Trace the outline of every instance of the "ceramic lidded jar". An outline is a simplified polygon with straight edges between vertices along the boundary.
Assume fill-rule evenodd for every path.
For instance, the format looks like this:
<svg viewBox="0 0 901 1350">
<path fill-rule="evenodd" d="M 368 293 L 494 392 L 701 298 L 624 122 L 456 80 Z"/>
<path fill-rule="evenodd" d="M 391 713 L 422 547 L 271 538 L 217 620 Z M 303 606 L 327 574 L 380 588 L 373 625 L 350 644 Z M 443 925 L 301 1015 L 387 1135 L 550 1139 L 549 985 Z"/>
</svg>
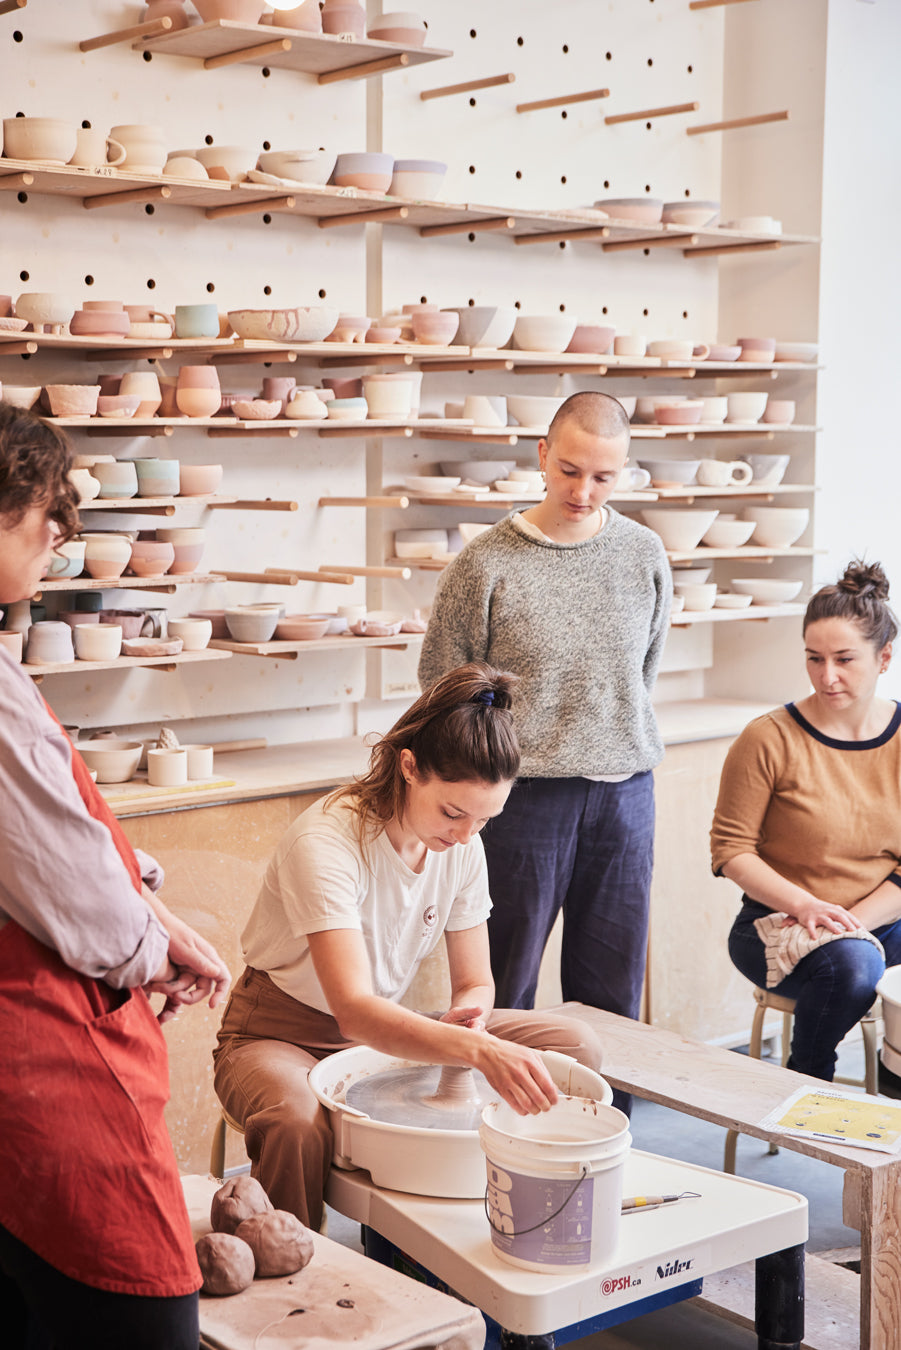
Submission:
<svg viewBox="0 0 901 1350">
<path fill-rule="evenodd" d="M 325 0 L 321 15 L 322 29 L 325 34 L 351 34 L 358 39 L 364 39 L 366 34 L 366 12 L 364 6 L 352 0 Z"/>
<path fill-rule="evenodd" d="M 218 375 L 215 366 L 183 366 L 178 376 L 175 393 L 175 401 L 178 411 L 189 417 L 209 418 L 219 411 L 221 404 L 221 392 Z"/>
</svg>

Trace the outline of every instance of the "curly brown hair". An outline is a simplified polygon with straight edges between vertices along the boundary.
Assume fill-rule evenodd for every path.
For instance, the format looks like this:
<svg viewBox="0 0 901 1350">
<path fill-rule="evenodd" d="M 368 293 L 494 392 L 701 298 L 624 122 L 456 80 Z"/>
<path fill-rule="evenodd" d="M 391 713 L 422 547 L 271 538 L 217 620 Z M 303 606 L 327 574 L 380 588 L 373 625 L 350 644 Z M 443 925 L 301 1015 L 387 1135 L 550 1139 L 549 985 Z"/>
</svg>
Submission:
<svg viewBox="0 0 901 1350">
<path fill-rule="evenodd" d="M 16 525 L 31 507 L 44 507 L 61 532 L 61 543 L 79 531 L 78 494 L 68 476 L 72 462 L 71 446 L 66 435 L 31 412 L 0 401 L 0 515 Z"/>
<path fill-rule="evenodd" d="M 839 581 L 833 585 L 823 587 L 812 596 L 808 604 L 803 623 L 804 634 L 810 624 L 822 619 L 839 618 L 856 622 L 864 638 L 880 651 L 898 635 L 898 620 L 888 603 L 889 583 L 880 563 L 866 563 L 858 558 L 849 563 Z"/>
<path fill-rule="evenodd" d="M 429 687 L 373 747 L 368 773 L 332 794 L 329 802 L 347 801 L 357 816 L 361 846 L 404 811 L 406 786 L 400 762 L 401 751 L 408 748 L 415 758 L 417 775 L 423 779 L 437 777 L 447 782 L 476 781 L 495 784 L 514 780 L 520 768 L 520 752 L 511 713 L 512 693 L 518 677 L 480 662 L 472 662 L 452 670 Z"/>
</svg>

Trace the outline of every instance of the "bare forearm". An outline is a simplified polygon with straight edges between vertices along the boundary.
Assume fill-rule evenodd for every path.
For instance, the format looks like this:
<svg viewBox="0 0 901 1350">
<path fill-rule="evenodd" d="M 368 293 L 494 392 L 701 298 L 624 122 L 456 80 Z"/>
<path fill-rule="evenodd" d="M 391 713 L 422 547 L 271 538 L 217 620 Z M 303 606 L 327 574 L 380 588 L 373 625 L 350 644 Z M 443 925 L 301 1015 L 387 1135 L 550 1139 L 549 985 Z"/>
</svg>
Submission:
<svg viewBox="0 0 901 1350">
<path fill-rule="evenodd" d="M 733 857 L 722 868 L 722 874 L 734 882 L 752 899 L 778 912 L 797 917 L 798 910 L 812 898 L 811 893 L 782 877 L 756 854 L 746 853 Z"/>
<path fill-rule="evenodd" d="M 383 1053 L 425 1062 L 475 1067 L 477 1058 L 476 1038 L 469 1028 L 435 1020 L 375 995 L 365 995 L 356 1000 L 350 1008 L 343 1009 L 338 1019 L 343 1034 L 349 1039 L 369 1045 Z"/>
<path fill-rule="evenodd" d="M 901 889 L 891 881 L 887 879 L 866 896 L 850 907 L 850 911 L 868 931 L 896 921 L 901 917 Z"/>
</svg>

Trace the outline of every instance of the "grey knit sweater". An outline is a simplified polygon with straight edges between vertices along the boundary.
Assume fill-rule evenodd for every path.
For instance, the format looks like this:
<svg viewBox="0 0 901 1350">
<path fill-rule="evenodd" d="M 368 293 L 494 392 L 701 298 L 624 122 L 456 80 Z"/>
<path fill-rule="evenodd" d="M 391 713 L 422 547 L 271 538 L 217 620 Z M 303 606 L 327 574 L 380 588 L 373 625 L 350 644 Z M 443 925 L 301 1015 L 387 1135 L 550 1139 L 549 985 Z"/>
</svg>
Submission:
<svg viewBox="0 0 901 1350">
<path fill-rule="evenodd" d="M 664 751 L 650 700 L 668 624 L 672 587 L 670 570 L 659 535 L 607 507 L 608 521 L 596 536 L 574 545 L 530 538 L 509 517 L 471 542 L 442 574 L 422 650 L 418 675 L 424 687 L 455 666 L 477 659 L 518 674 L 516 724 L 523 755 L 523 777 L 565 777 L 625 774 L 647 770 L 660 762 Z"/>
</svg>

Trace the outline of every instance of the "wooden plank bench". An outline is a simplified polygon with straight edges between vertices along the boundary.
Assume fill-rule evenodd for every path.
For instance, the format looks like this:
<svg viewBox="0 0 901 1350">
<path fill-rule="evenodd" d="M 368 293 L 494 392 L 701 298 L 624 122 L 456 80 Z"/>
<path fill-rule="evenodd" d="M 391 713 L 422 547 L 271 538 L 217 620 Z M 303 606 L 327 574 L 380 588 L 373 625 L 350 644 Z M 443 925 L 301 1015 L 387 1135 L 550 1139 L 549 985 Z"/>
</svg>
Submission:
<svg viewBox="0 0 901 1350">
<path fill-rule="evenodd" d="M 757 1123 L 801 1085 L 817 1081 L 791 1071 L 574 1002 L 552 1009 L 585 1021 L 599 1035 L 604 1051 L 602 1072 L 613 1086 L 678 1111 L 824 1161 L 844 1169 L 843 1222 L 861 1232 L 861 1270 L 859 1280 L 859 1350 L 896 1350 L 901 1343 L 901 1156 L 788 1136 L 761 1129 Z M 847 1333 L 835 1343 L 852 1350 Z M 819 1279 L 811 1280 L 812 1293 Z M 850 1282 L 836 1278 L 836 1285 Z M 809 1268 L 816 1260 L 808 1256 Z"/>
</svg>

